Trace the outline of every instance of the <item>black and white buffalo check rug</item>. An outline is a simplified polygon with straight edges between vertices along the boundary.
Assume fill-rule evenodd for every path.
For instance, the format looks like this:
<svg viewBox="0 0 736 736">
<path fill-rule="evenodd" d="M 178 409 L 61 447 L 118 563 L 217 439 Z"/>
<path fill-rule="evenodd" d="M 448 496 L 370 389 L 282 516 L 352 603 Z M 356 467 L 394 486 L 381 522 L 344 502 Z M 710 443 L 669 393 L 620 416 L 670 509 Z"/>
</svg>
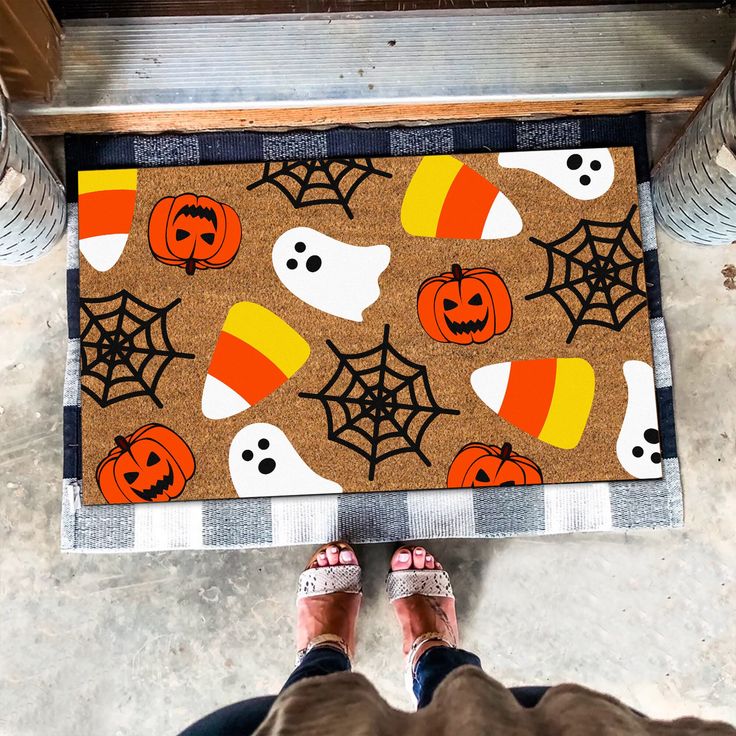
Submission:
<svg viewBox="0 0 736 736">
<path fill-rule="evenodd" d="M 644 115 L 572 118 L 529 122 L 498 121 L 413 128 L 352 129 L 342 128 L 319 132 L 262 133 L 234 132 L 175 135 L 70 136 L 66 141 L 69 224 L 68 255 L 68 308 L 69 340 L 64 393 L 64 467 L 61 541 L 63 550 L 96 552 L 239 548 L 323 543 L 338 538 L 357 543 L 453 537 L 486 538 L 634 528 L 679 527 L 683 521 L 683 503 L 676 444 L 669 354 L 661 305 L 659 274 L 648 170 Z M 80 427 L 79 250 L 77 231 L 77 171 L 82 170 L 132 167 L 136 168 L 362 156 L 416 156 L 438 154 L 599 147 L 632 146 L 635 156 L 664 474 L 662 479 L 455 490 L 351 494 L 179 502 L 175 504 L 82 505 Z"/>
</svg>

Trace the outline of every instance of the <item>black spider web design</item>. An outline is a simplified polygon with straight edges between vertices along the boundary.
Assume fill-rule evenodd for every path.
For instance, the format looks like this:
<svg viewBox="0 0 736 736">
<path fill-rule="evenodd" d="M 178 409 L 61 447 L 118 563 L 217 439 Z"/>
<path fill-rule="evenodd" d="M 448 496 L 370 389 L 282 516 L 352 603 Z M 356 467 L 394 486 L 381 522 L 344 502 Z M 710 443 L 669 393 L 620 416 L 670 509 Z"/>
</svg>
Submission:
<svg viewBox="0 0 736 736">
<path fill-rule="evenodd" d="M 178 299 L 161 308 L 150 306 L 124 289 L 111 296 L 81 299 L 80 308 L 87 321 L 80 334 L 80 350 L 82 389 L 103 408 L 122 400 L 139 396 L 148 396 L 160 409 L 164 406 L 155 393 L 158 382 L 169 363 L 176 358 L 193 359 L 195 355 L 177 351 L 171 343 L 167 329 L 167 314 L 182 301 Z"/>
<path fill-rule="evenodd" d="M 555 298 L 562 307 L 571 323 L 571 329 L 565 342 L 571 343 L 581 325 L 596 325 L 620 331 L 634 315 L 646 306 L 646 292 L 638 285 L 643 262 L 641 241 L 632 225 L 632 218 L 638 206 L 633 205 L 626 217 L 620 222 L 604 222 L 582 219 L 574 229 L 559 239 L 549 243 L 530 237 L 531 242 L 546 250 L 548 261 L 547 281 L 542 289 L 527 296 L 527 300 L 549 295 Z"/>
<path fill-rule="evenodd" d="M 409 452 L 416 454 L 427 467 L 432 464 L 421 448 L 422 439 L 430 424 L 440 415 L 459 415 L 459 411 L 439 406 L 433 396 L 425 367 L 406 358 L 389 342 L 389 325 L 385 325 L 382 343 L 371 349 L 355 353 L 343 353 L 328 339 L 327 344 L 339 361 L 334 374 L 318 393 L 300 392 L 299 397 L 320 400 L 325 411 L 328 428 L 328 438 L 356 452 L 370 462 L 368 477 L 372 482 L 378 463 L 396 455 Z"/>
<path fill-rule="evenodd" d="M 248 185 L 247 189 L 251 190 L 264 184 L 271 184 L 277 187 L 289 200 L 295 209 L 311 206 L 335 204 L 341 206 L 349 218 L 353 220 L 353 213 L 349 206 L 350 199 L 363 181 L 372 175 L 391 178 L 391 174 L 375 167 L 370 158 L 357 159 L 338 158 L 272 162 L 265 162 L 262 178 Z"/>
</svg>

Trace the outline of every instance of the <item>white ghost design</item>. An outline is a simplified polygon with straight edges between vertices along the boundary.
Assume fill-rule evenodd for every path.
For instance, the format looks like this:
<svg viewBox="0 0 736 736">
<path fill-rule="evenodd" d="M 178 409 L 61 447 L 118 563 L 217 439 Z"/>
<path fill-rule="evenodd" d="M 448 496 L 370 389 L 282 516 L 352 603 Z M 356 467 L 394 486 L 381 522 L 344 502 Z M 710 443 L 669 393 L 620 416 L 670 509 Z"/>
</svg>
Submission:
<svg viewBox="0 0 736 736">
<path fill-rule="evenodd" d="M 273 246 L 272 259 L 276 274 L 285 287 L 301 300 L 319 310 L 331 315 L 358 322 L 363 320 L 362 312 L 377 300 L 380 294 L 378 279 L 389 263 L 391 253 L 388 245 L 356 246 L 339 241 L 311 228 L 297 226 L 281 235 Z"/>
<path fill-rule="evenodd" d="M 517 168 L 532 172 L 546 179 L 567 194 L 579 200 L 591 200 L 600 197 L 610 189 L 615 177 L 615 165 L 609 149 L 605 148 L 591 149 L 546 150 L 538 151 L 521 151 L 498 153 L 498 164 L 505 168 Z"/>
<path fill-rule="evenodd" d="M 616 452 L 620 463 L 626 472 L 639 479 L 662 478 L 662 455 L 657 410 L 654 371 L 647 363 L 637 360 L 628 360 L 623 365 L 623 372 L 627 384 L 628 394 L 626 410 L 616 445 Z"/>
<path fill-rule="evenodd" d="M 232 441 L 229 452 L 229 467 L 232 482 L 239 497 L 254 497 L 329 494 L 339 493 L 343 490 L 340 485 L 317 474 L 304 462 L 282 430 L 274 425 L 266 423 L 255 423 L 246 426 L 238 432 Z"/>
</svg>

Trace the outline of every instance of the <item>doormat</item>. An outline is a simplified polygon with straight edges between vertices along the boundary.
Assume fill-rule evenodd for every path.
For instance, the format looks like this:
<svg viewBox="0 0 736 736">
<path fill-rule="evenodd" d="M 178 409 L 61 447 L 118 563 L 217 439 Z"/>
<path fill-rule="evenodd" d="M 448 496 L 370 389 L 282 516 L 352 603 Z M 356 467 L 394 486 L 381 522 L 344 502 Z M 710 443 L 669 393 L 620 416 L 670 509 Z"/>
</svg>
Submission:
<svg viewBox="0 0 736 736">
<path fill-rule="evenodd" d="M 163 548 L 284 544 L 347 536 L 357 541 L 440 536 L 488 536 L 681 523 L 681 508 L 667 356 L 659 299 L 641 117 L 532 122 L 500 122 L 427 128 L 315 133 L 67 138 L 70 199 L 79 201 L 80 237 L 70 264 L 70 345 L 64 547 Z M 159 499 L 208 499 L 190 504 L 158 504 Z"/>
<path fill-rule="evenodd" d="M 79 172 L 80 298 L 83 481 L 86 503 L 161 502 L 200 499 L 520 485 L 661 477 L 662 469 L 633 148 L 594 148 L 418 157 L 309 159 L 259 164 L 83 171 Z"/>
</svg>

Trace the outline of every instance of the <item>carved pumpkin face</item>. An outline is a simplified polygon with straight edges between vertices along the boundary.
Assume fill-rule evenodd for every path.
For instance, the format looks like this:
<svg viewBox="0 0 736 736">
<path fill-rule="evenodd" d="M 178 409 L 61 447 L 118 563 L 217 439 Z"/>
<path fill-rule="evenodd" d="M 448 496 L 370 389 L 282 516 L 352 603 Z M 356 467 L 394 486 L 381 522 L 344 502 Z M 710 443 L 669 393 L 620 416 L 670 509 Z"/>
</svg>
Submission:
<svg viewBox="0 0 736 736">
<path fill-rule="evenodd" d="M 512 306 L 509 292 L 501 277 L 491 269 L 483 268 L 463 269 L 455 263 L 451 271 L 425 280 L 420 286 L 417 297 L 417 309 L 420 322 L 429 336 L 438 341 L 460 344 L 484 343 L 493 337 L 506 331 L 510 325 L 512 317 Z"/>
<path fill-rule="evenodd" d="M 470 443 L 462 448 L 453 461 L 449 470 L 447 484 L 448 488 L 466 488 L 525 485 L 542 483 L 542 474 L 540 468 L 531 460 L 512 451 L 510 443 L 505 443 L 500 447 L 479 443 Z"/>
<path fill-rule="evenodd" d="M 185 441 L 173 431 L 160 424 L 147 424 L 127 437 L 115 436 L 115 446 L 99 465 L 96 472 L 97 483 L 107 503 L 166 502 L 181 495 L 188 480 L 193 476 L 195 468 L 194 456 Z"/>
<path fill-rule="evenodd" d="M 151 213 L 148 230 L 149 244 L 154 257 L 162 263 L 184 268 L 187 274 L 192 275 L 197 269 L 222 268 L 230 264 L 237 254 L 241 239 L 241 225 L 239 217 L 233 208 L 208 197 L 188 193 L 173 197 L 166 197 L 158 202 Z"/>
</svg>

